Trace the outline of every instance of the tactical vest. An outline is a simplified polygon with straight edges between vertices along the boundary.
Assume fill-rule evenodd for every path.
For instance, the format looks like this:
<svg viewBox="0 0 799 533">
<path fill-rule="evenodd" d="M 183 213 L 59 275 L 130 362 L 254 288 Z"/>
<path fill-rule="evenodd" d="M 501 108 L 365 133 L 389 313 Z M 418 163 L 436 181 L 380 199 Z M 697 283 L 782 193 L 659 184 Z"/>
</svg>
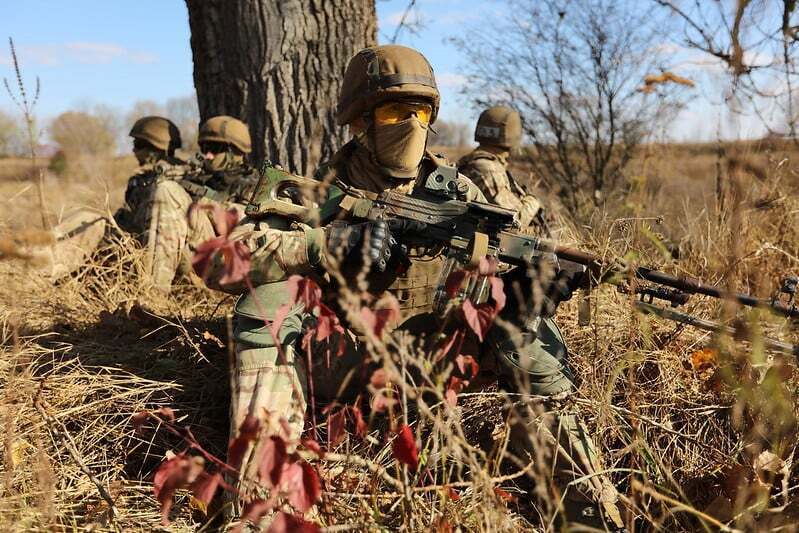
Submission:
<svg viewBox="0 0 799 533">
<path fill-rule="evenodd" d="M 385 290 L 397 298 L 402 316 L 401 320 L 404 321 L 410 318 L 433 311 L 436 288 L 438 287 L 446 259 L 441 249 L 410 248 L 407 253 L 411 265 L 403 272 L 392 274 L 392 279 Z M 454 170 L 445 160 L 428 153 L 421 165 L 421 171 L 415 182 L 415 187 L 423 186 L 428 175 L 440 167 L 447 167 Z M 333 167 L 338 181 L 344 190 L 349 185 L 346 167 L 342 161 Z M 365 194 L 375 194 L 379 191 L 359 191 Z"/>
</svg>

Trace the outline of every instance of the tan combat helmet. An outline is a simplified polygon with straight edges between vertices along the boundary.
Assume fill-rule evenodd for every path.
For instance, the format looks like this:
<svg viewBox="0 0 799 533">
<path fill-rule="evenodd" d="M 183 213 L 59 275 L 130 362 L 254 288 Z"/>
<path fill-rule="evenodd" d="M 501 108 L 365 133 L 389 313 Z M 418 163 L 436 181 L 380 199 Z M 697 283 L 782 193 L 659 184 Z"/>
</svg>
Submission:
<svg viewBox="0 0 799 533">
<path fill-rule="evenodd" d="M 432 67 L 423 55 L 414 49 L 398 45 L 385 45 L 363 49 L 350 60 L 344 76 L 337 111 L 337 124 L 342 125 L 349 124 L 354 120 L 368 112 L 384 100 L 403 98 L 417 98 L 432 102 L 433 111 L 430 123 L 435 121 L 439 108 L 440 98 Z"/>
<path fill-rule="evenodd" d="M 483 111 L 480 116 L 476 126 L 474 140 L 482 144 L 493 145 L 510 149 L 515 147 L 520 143 L 522 134 L 522 126 L 520 116 L 518 112 L 506 106 L 494 106 Z"/>
<path fill-rule="evenodd" d="M 143 140 L 160 150 L 170 153 L 182 146 L 182 142 L 180 132 L 176 125 L 168 119 L 156 116 L 147 116 L 137 120 L 130 131 L 129 136 L 134 138 Z"/>
<path fill-rule="evenodd" d="M 243 153 L 248 155 L 252 150 L 251 137 L 247 125 L 242 121 L 230 116 L 222 115 L 210 118 L 201 124 L 198 139 L 198 143 L 215 142 L 228 144 L 233 146 Z"/>
</svg>

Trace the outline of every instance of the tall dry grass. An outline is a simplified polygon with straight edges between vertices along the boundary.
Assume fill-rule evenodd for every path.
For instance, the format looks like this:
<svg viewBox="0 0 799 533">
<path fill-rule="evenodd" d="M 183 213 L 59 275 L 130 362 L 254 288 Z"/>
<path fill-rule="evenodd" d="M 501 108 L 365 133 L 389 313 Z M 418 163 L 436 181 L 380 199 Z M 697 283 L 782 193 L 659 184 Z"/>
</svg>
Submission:
<svg viewBox="0 0 799 533">
<path fill-rule="evenodd" d="M 168 450 L 179 451 L 182 443 L 162 432 L 135 435 L 129 422 L 135 412 L 169 405 L 211 452 L 223 457 L 227 439 L 227 337 L 230 300 L 184 283 L 166 298 L 150 288 L 138 265 L 140 252 L 125 237 L 108 243 L 85 269 L 53 286 L 22 262 L 0 262 L 0 372 L 3 437 L 1 469 L 0 526 L 3 530 L 154 530 L 161 520 L 149 477 Z M 794 460 L 797 409 L 795 361 L 763 352 L 756 342 L 760 333 L 799 343 L 797 328 L 760 312 L 729 309 L 710 299 L 693 298 L 687 307 L 694 315 L 747 325 L 750 331 L 741 341 L 723 338 L 633 312 L 627 295 L 605 286 L 591 293 L 592 319 L 588 327 L 577 324 L 578 296 L 564 305 L 557 317 L 569 344 L 580 390 L 563 408 L 581 413 L 600 443 L 608 475 L 617 483 L 634 523 L 662 531 L 795 529 L 798 478 Z M 457 408 L 448 407 L 442 395 L 446 370 L 432 372 L 428 356 L 407 336 L 373 344 L 373 356 L 386 368 L 424 377 L 415 383 L 399 380 L 399 397 L 420 440 L 423 462 L 436 467 L 421 481 L 397 464 L 384 437 L 389 420 L 374 416 L 368 438 L 349 437 L 337 447 L 335 460 L 319 461 L 324 493 L 314 519 L 331 530 L 397 530 L 527 531 L 552 525 L 558 502 L 545 473 L 533 465 L 498 460 L 507 443 L 503 407 L 516 399 L 489 389 L 462 392 Z M 634 163 L 626 202 L 586 215 L 587 225 L 578 228 L 561 214 L 562 238 L 603 255 L 697 277 L 738 290 L 769 296 L 779 278 L 799 270 L 799 205 L 794 151 L 736 146 L 722 153 L 688 147 L 652 146 Z M 70 183 L 56 195 L 49 187 L 48 206 L 93 203 L 96 207 L 120 202 L 123 174 L 88 184 Z M 5 204 L 0 226 L 5 231 L 21 229 L 36 210 L 34 191 L 14 179 L 0 184 L 15 199 Z M 198 531 L 208 518 L 181 492 L 172 514 L 171 531 Z M 118 516 L 110 522 L 107 505 L 90 473 L 116 504 Z M 535 186 L 520 163 L 515 175 Z M 218 512 L 218 501 L 206 512 L 211 518 Z"/>
</svg>

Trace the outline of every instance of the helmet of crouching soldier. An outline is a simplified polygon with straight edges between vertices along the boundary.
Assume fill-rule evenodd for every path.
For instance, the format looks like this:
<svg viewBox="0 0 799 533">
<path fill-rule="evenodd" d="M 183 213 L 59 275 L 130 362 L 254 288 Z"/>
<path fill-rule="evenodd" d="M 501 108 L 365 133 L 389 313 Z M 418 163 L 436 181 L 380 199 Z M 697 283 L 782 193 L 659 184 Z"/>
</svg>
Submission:
<svg viewBox="0 0 799 533">
<path fill-rule="evenodd" d="M 480 116 L 476 126 L 474 140 L 481 144 L 498 146 L 509 149 L 515 148 L 521 142 L 522 132 L 521 118 L 518 112 L 506 106 L 494 106 L 483 111 Z"/>
<path fill-rule="evenodd" d="M 155 148 L 165 152 L 170 156 L 174 154 L 174 151 L 182 146 L 182 142 L 180 132 L 176 125 L 166 118 L 155 116 L 147 116 L 137 120 L 134 124 L 130 131 L 129 136 L 134 139 L 134 145 L 137 141 L 143 141 Z"/>
<path fill-rule="evenodd" d="M 216 171 L 221 170 L 230 166 L 243 163 L 246 154 L 251 153 L 252 147 L 251 138 L 248 127 L 243 121 L 230 116 L 223 115 L 210 118 L 201 124 L 198 137 L 198 143 L 201 151 L 205 156 L 207 170 Z"/>
</svg>

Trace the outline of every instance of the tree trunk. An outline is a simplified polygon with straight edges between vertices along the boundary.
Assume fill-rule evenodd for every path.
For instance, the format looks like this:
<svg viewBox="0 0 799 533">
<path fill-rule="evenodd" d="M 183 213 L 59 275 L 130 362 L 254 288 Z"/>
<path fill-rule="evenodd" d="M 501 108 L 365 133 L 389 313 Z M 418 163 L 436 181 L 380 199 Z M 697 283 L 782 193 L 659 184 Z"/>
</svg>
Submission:
<svg viewBox="0 0 799 533">
<path fill-rule="evenodd" d="M 248 123 L 253 140 L 252 162 L 258 162 L 267 157 L 291 171 L 305 175 L 313 172 L 320 159 L 329 157 L 344 140 L 344 129 L 335 125 L 335 109 L 342 76 L 348 60 L 359 50 L 376 42 L 376 20 L 374 0 L 187 0 L 194 67 L 194 79 L 202 121 L 219 113 L 234 116 Z"/>
</svg>

